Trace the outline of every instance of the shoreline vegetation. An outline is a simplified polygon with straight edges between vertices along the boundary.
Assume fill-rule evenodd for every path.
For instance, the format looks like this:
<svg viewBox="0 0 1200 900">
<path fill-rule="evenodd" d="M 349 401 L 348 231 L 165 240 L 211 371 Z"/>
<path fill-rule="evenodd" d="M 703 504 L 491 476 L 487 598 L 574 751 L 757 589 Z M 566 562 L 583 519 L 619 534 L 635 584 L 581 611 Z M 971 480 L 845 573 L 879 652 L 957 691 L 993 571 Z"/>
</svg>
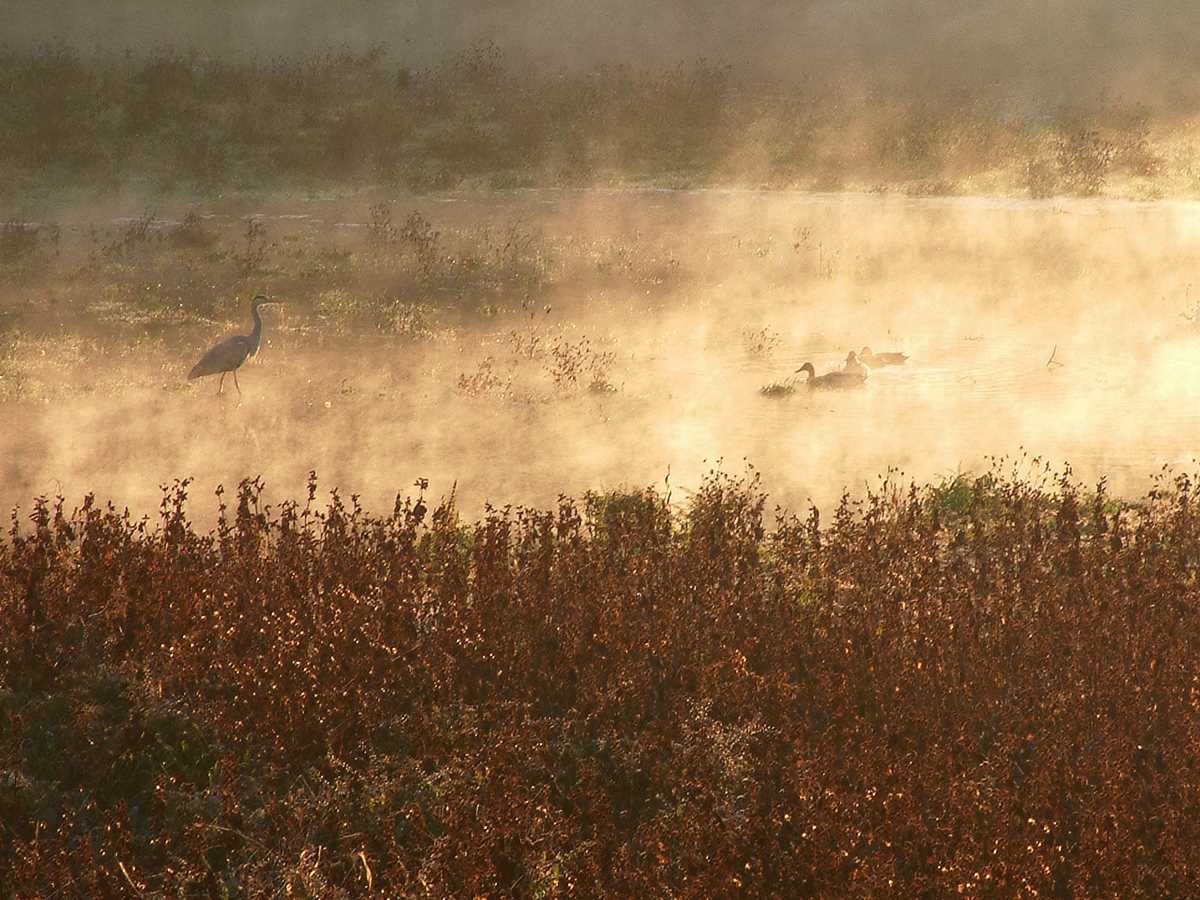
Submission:
<svg viewBox="0 0 1200 900">
<path fill-rule="evenodd" d="M 149 194 L 352 190 L 373 186 L 409 193 L 583 186 L 744 187 L 830 191 L 896 192 L 909 195 L 1115 196 L 1142 199 L 1200 196 L 1200 154 L 1195 121 L 1180 113 L 1156 111 L 1097 88 L 1097 96 L 1043 109 L 995 84 L 984 90 L 926 90 L 917 98 L 881 81 L 771 78 L 705 58 L 652 67 L 620 65 L 570 70 L 509 61 L 496 46 L 484 43 L 429 67 L 409 67 L 393 60 L 384 46 L 362 51 L 339 49 L 268 58 L 236 59 L 177 49 L 86 54 L 59 42 L 30 49 L 0 48 L 0 200 L 20 205 L 71 189 L 99 195 L 132 188 Z"/>
<path fill-rule="evenodd" d="M 417 488 L 377 518 L 336 494 L 323 506 L 313 475 L 306 500 L 265 507 L 258 479 L 222 495 L 217 528 L 201 534 L 189 522 L 187 481 L 165 487 L 158 521 L 139 520 L 88 499 L 75 511 L 43 497 L 0 544 L 0 878 L 3 894 L 33 897 L 52 884 L 71 893 L 359 895 L 363 893 L 717 895 L 789 885 L 802 894 L 1102 894 L 1136 885 L 1148 896 L 1188 894 L 1200 861 L 1196 564 L 1200 533 L 1195 480 L 1166 473 L 1142 500 L 1122 504 L 1041 467 L 1001 470 L 924 487 L 883 479 L 860 501 L 845 500 L 830 516 L 770 514 L 756 477 L 713 473 L 685 504 L 655 489 L 561 499 L 556 509 L 491 508 L 475 522 Z"/>
</svg>

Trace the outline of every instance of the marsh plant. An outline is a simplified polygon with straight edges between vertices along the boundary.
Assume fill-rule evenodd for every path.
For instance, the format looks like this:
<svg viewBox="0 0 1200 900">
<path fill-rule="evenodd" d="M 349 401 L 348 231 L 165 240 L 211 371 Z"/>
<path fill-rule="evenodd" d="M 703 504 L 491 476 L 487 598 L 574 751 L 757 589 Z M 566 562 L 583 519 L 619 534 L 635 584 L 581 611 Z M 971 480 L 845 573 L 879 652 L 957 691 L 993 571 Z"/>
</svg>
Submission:
<svg viewBox="0 0 1200 900">
<path fill-rule="evenodd" d="M 780 347 L 782 340 L 779 332 L 767 325 L 757 329 L 743 329 L 741 335 L 743 348 L 748 355 L 761 357 L 768 357 Z"/>
<path fill-rule="evenodd" d="M 920 487 L 884 478 L 863 498 L 830 511 L 771 515 L 755 477 L 711 473 L 682 506 L 656 490 L 592 494 L 545 509 L 491 508 L 473 522 L 419 488 L 378 518 L 335 490 L 320 504 L 314 475 L 306 498 L 269 505 L 257 478 L 219 496 L 216 528 L 199 532 L 189 518 L 190 482 L 164 486 L 160 516 L 148 522 L 89 498 L 72 511 L 62 499 L 40 498 L 0 545 L 0 765 L 0 871 L 6 893 L 34 896 L 51 883 L 85 894 L 295 891 L 484 894 L 542 882 L 562 892 L 721 894 L 788 883 L 810 894 L 1099 894 L 1136 882 L 1161 895 L 1190 894 L 1200 839 L 1193 726 L 1199 628 L 1191 567 L 1200 538 L 1195 481 L 1181 475 L 1129 505 L 1044 470 L 1027 481 L 1001 472 Z"/>
<path fill-rule="evenodd" d="M 0 278 L 6 276 L 25 276 L 38 274 L 48 266 L 57 253 L 62 230 L 56 225 L 47 225 L 14 221 L 0 222 Z"/>
</svg>

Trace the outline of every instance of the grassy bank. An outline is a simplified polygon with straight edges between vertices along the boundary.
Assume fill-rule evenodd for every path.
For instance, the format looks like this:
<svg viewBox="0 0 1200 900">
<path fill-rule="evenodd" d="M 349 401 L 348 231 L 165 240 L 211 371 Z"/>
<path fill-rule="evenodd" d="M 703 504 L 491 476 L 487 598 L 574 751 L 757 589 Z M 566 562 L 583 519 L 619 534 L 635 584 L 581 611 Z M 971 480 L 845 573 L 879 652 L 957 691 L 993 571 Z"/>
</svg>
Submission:
<svg viewBox="0 0 1200 900">
<path fill-rule="evenodd" d="M 87 56 L 64 44 L 0 52 L 0 184 L 12 202 L 71 187 L 103 192 L 129 186 L 157 192 L 351 188 L 369 183 L 417 192 L 465 187 L 499 188 L 629 184 L 692 186 L 727 184 L 834 190 L 845 188 L 895 190 L 918 194 L 957 193 L 1195 195 L 1200 181 L 1193 124 L 1106 96 L 1051 109 L 1034 109 L 1017 95 L 926 89 L 919 97 L 897 93 L 885 79 L 871 85 L 849 80 L 773 79 L 709 60 L 566 71 L 511 63 L 487 44 L 424 69 L 400 65 L 382 47 L 368 52 L 339 50 L 267 59 L 224 59 L 182 50 Z"/>
<path fill-rule="evenodd" d="M 287 892 L 322 897 L 358 894 L 721 895 L 789 890 L 822 895 L 1188 893 L 1200 864 L 1196 559 L 1200 530 L 1193 482 L 1182 476 L 1136 503 L 1119 506 L 1046 473 L 1030 481 L 1001 473 L 924 488 L 882 487 L 826 516 L 770 516 L 756 481 L 714 474 L 685 505 L 653 491 L 588 496 L 547 510 L 497 509 L 471 523 L 418 489 L 379 519 L 336 497 L 264 508 L 255 481 L 221 497 L 223 518 L 211 534 L 190 526 L 186 483 L 165 489 L 158 521 L 136 521 L 114 509 L 42 501 L 0 546 L 0 888 L 13 896 Z"/>
</svg>

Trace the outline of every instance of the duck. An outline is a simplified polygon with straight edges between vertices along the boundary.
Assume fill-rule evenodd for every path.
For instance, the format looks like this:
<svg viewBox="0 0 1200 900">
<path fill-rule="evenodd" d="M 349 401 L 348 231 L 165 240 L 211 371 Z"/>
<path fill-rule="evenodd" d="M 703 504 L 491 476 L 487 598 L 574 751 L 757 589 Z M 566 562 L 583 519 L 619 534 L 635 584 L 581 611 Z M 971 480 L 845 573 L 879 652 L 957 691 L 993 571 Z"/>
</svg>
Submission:
<svg viewBox="0 0 1200 900">
<path fill-rule="evenodd" d="M 880 368 L 895 365 L 903 365 L 909 357 L 905 354 L 900 352 L 890 352 L 875 354 L 869 347 L 864 346 L 858 358 L 870 368 Z"/>
<path fill-rule="evenodd" d="M 796 371 L 797 375 L 803 372 L 807 372 L 809 376 L 805 384 L 811 389 L 834 389 L 839 390 L 859 388 L 865 385 L 867 375 L 845 371 L 833 371 L 820 376 L 816 375 L 813 365 L 809 361 Z"/>
<path fill-rule="evenodd" d="M 866 376 L 868 373 L 868 369 L 859 359 L 857 355 L 854 351 L 850 351 L 848 354 L 842 370 L 844 372 Z"/>
</svg>

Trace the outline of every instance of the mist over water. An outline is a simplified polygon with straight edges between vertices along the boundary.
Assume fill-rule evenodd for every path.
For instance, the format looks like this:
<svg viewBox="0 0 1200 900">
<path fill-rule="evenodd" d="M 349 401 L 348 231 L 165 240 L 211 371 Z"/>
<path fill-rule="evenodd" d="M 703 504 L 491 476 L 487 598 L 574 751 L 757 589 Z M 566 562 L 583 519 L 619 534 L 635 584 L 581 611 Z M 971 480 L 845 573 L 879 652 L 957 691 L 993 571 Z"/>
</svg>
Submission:
<svg viewBox="0 0 1200 900">
<path fill-rule="evenodd" d="M 1136 494 L 1165 463 L 1189 468 L 1200 449 L 1192 277 L 1200 209 L 1194 204 L 910 198 L 746 192 L 521 191 L 506 194 L 450 195 L 421 201 L 439 226 L 517 219 L 537 225 L 549 239 L 595 240 L 642 233 L 675 253 L 680 282 L 666 293 L 598 288 L 555 299 L 551 309 L 470 319 L 426 341 L 379 335 L 332 335 L 333 327 L 285 308 L 268 311 L 261 355 L 241 370 L 242 404 L 229 378 L 220 398 L 215 377 L 183 386 L 186 370 L 227 328 L 195 333 L 192 348 L 156 344 L 61 362 L 62 378 L 74 387 L 52 399 L 9 401 L 0 443 L 0 499 L 6 507 L 58 491 L 74 499 L 91 490 L 147 514 L 158 507 L 158 485 L 193 476 L 194 509 L 202 515 L 215 508 L 210 491 L 256 473 L 264 477 L 270 499 L 302 496 L 308 471 L 379 512 L 423 477 L 436 497 L 454 493 L 464 510 L 477 513 L 487 502 L 546 506 L 560 494 L 657 484 L 682 501 L 714 465 L 735 473 L 752 463 L 775 502 L 797 510 L 810 500 L 826 507 L 893 468 L 918 481 L 987 469 L 990 457 L 1005 456 L 1033 471 L 1036 456 L 1089 482 L 1106 475 L 1115 491 Z M 610 391 L 555 390 L 540 363 L 511 352 L 509 335 L 522 330 L 611 352 Z M 791 378 L 806 360 L 827 372 L 864 345 L 911 354 L 906 366 L 875 371 L 858 392 L 796 392 L 778 399 L 761 396 L 760 387 Z M 279 227 L 361 242 L 364 203 L 273 201 L 254 210 Z M 462 382 L 489 359 L 505 389 L 465 390 Z M 217 202 L 206 213 L 240 223 L 241 207 Z M 287 299 L 287 284 L 278 276 L 264 288 Z"/>
</svg>

